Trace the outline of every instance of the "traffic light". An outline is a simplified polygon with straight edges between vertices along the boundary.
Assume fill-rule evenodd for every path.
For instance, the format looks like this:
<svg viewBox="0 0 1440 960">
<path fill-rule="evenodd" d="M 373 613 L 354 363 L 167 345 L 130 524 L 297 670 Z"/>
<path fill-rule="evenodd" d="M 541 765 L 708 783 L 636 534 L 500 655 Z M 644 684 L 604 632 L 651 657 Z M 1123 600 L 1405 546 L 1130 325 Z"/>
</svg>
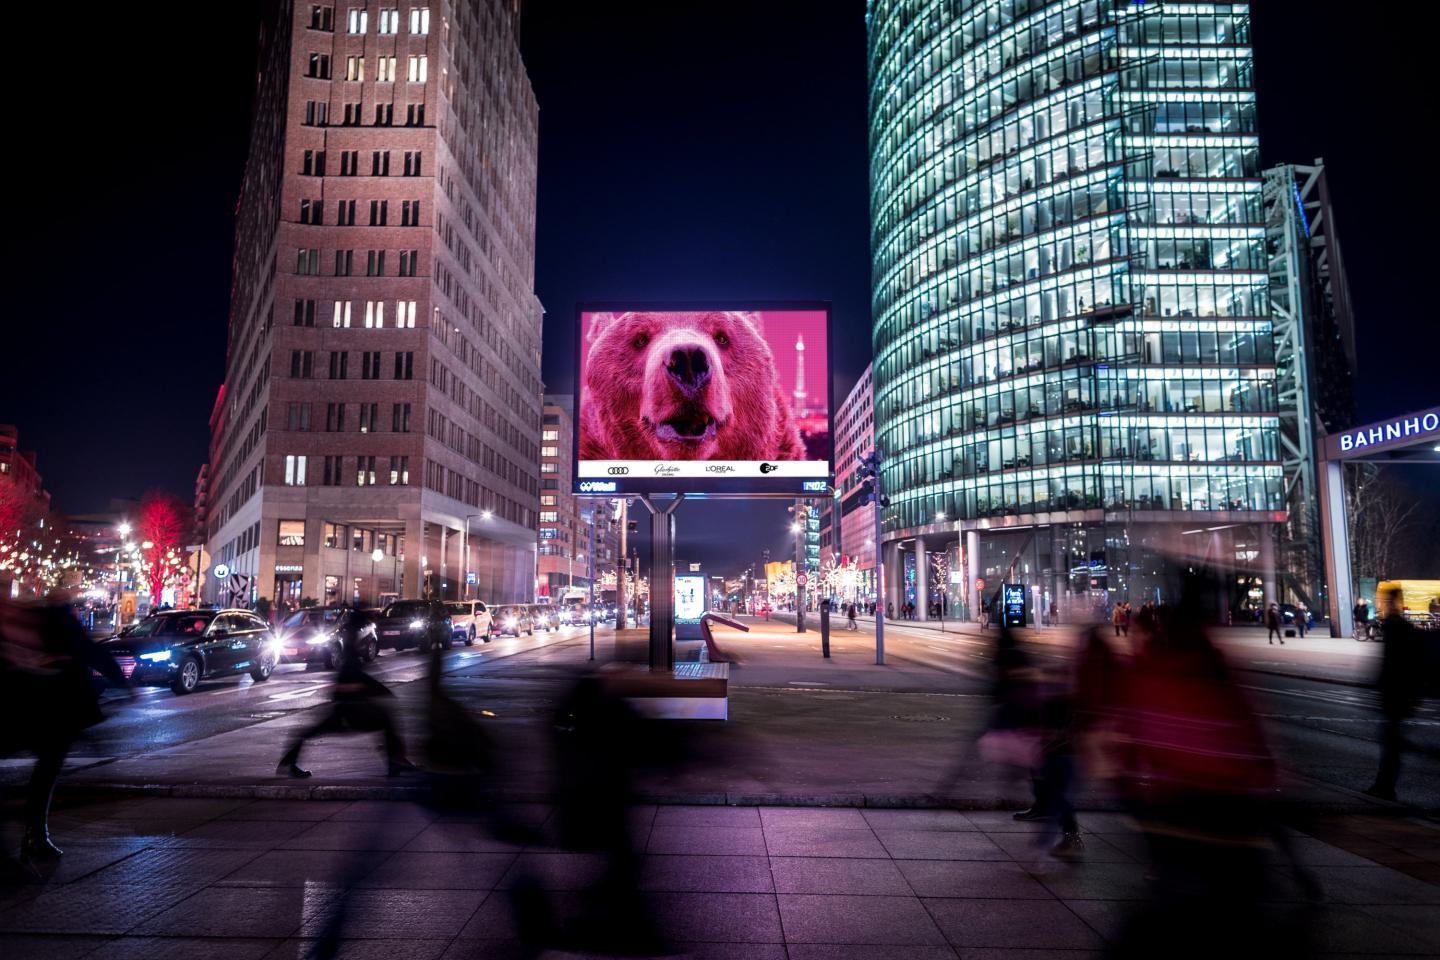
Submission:
<svg viewBox="0 0 1440 960">
<path fill-rule="evenodd" d="M 874 502 L 883 507 L 888 507 L 890 503 L 889 498 L 878 492 L 881 488 L 879 469 L 882 456 L 878 449 L 864 455 L 857 454 L 857 458 L 860 465 L 860 475 L 863 479 L 860 489 L 861 494 L 860 503 L 865 504 Z"/>
</svg>

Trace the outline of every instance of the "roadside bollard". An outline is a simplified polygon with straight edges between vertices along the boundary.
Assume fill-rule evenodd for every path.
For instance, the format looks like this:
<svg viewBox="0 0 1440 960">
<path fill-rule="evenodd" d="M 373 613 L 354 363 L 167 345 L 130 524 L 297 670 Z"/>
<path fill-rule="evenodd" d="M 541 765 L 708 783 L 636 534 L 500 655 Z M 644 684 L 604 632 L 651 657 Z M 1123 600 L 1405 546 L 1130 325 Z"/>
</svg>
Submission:
<svg viewBox="0 0 1440 960">
<path fill-rule="evenodd" d="M 830 621 L 831 601 L 827 598 L 820 601 L 820 626 L 822 653 L 823 658 L 830 659 Z"/>
</svg>

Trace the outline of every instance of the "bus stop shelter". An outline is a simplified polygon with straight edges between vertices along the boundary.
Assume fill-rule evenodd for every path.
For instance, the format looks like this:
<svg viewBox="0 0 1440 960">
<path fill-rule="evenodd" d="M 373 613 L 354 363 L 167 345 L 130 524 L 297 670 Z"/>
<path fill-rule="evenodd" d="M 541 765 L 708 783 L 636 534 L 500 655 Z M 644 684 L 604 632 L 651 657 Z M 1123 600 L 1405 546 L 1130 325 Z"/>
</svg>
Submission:
<svg viewBox="0 0 1440 960">
<path fill-rule="evenodd" d="M 1433 408 L 1342 431 L 1326 436 L 1322 445 L 1319 483 L 1321 519 L 1327 580 L 1330 585 L 1328 610 L 1332 637 L 1349 636 L 1353 631 L 1354 582 L 1352 575 L 1348 509 L 1344 472 L 1346 463 L 1423 463 L 1440 464 L 1440 407 Z"/>
</svg>

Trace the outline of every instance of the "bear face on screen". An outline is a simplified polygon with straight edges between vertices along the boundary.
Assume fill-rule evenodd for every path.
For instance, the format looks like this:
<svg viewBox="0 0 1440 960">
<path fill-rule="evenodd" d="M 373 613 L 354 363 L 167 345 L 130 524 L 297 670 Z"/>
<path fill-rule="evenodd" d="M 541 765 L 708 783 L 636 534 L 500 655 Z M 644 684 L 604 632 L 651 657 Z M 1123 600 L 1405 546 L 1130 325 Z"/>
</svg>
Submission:
<svg viewBox="0 0 1440 960">
<path fill-rule="evenodd" d="M 779 388 L 774 358 L 753 313 L 713 312 L 637 312 L 592 316 L 582 377 L 580 459 L 602 460 L 802 460 L 806 454 L 799 433 Z"/>
</svg>

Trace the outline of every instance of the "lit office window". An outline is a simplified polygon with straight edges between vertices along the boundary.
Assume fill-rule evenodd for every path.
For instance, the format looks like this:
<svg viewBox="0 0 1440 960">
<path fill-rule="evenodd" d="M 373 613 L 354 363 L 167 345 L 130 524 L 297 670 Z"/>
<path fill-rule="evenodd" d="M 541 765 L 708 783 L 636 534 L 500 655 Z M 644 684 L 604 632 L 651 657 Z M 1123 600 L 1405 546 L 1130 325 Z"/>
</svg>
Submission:
<svg viewBox="0 0 1440 960">
<path fill-rule="evenodd" d="M 415 7 L 410 10 L 410 25 L 409 30 L 412 35 L 424 35 L 429 33 L 430 13 L 428 7 Z"/>
<path fill-rule="evenodd" d="M 428 55 L 411 55 L 408 59 L 408 81 L 413 82 L 426 82 L 428 75 Z"/>
<path fill-rule="evenodd" d="M 306 482 L 306 467 L 307 457 L 303 455 L 287 455 L 285 459 L 284 480 L 285 485 L 296 486 L 303 486 Z"/>
<path fill-rule="evenodd" d="M 366 32 L 368 23 L 368 12 L 363 8 L 353 8 L 348 11 L 347 18 L 347 32 L 352 35 L 362 35 Z"/>
</svg>

